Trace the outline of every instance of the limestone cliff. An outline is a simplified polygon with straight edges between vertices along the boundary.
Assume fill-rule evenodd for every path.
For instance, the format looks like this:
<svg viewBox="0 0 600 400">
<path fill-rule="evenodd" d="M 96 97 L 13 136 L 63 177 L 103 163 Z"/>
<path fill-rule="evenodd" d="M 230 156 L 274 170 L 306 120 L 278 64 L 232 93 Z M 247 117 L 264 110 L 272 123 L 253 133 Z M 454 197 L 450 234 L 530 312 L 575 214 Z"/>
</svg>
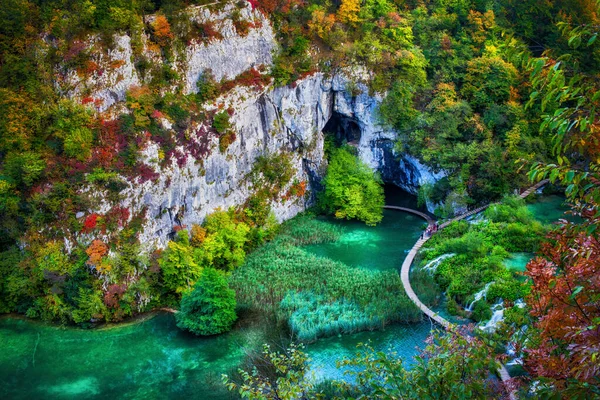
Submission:
<svg viewBox="0 0 600 400">
<path fill-rule="evenodd" d="M 206 105 L 208 109 L 231 109 L 236 139 L 223 154 L 218 149 L 218 139 L 211 138 L 209 155 L 199 163 L 191 157 L 184 163 L 173 162 L 166 167 L 159 165 L 159 145 L 153 142 L 144 149 L 144 162 L 159 174 L 157 180 L 143 183 L 128 182 L 120 203 L 134 214 L 145 210 L 145 222 L 139 239 L 147 246 L 164 246 L 174 227 L 200 223 L 212 210 L 243 204 L 253 192 L 246 178 L 257 158 L 262 155 L 286 152 L 292 155 L 296 181 L 308 182 L 309 190 L 315 188 L 326 167 L 323 152 L 323 130 L 330 120 L 345 126 L 361 157 L 372 169 L 380 171 L 384 179 L 414 193 L 421 184 L 434 182 L 441 177 L 433 173 L 412 157 L 395 154 L 393 147 L 396 133 L 377 122 L 377 107 L 382 98 L 369 95 L 366 89 L 354 97 L 347 88 L 348 78 L 339 74 L 332 77 L 317 73 L 299 81 L 292 87 L 268 87 L 261 91 L 245 87 L 238 87 L 223 95 L 213 104 Z M 172 65 L 180 78 L 173 89 L 185 93 L 195 93 L 197 79 L 209 68 L 217 79 L 230 79 L 251 68 L 261 65 L 271 66 L 273 54 L 277 49 L 273 30 L 263 15 L 247 7 L 240 14 L 254 26 L 244 37 L 238 35 L 228 15 L 232 6 L 215 13 L 201 7 L 190 10 L 190 18 L 200 22 L 213 21 L 223 38 L 205 43 L 193 43 L 176 53 Z M 115 110 L 123 111 L 126 91 L 149 80 L 151 76 L 141 77 L 133 62 L 131 39 L 127 36 L 118 36 L 112 51 L 100 50 L 92 55 L 98 64 L 119 66 L 83 79 L 72 71 L 64 72 L 65 78 L 60 87 L 67 96 L 74 98 L 88 96 L 97 99 L 97 112 L 115 115 Z M 285 220 L 304 210 L 311 200 L 310 196 L 303 199 L 278 201 L 271 205 L 278 220 Z M 110 206 L 101 193 L 96 193 L 97 208 L 88 212 L 105 212 Z M 163 62 L 147 43 L 144 48 L 145 56 L 157 63 Z M 163 125 L 170 128 L 171 123 L 165 119 Z M 184 153 L 188 150 L 182 146 L 179 150 Z"/>
</svg>

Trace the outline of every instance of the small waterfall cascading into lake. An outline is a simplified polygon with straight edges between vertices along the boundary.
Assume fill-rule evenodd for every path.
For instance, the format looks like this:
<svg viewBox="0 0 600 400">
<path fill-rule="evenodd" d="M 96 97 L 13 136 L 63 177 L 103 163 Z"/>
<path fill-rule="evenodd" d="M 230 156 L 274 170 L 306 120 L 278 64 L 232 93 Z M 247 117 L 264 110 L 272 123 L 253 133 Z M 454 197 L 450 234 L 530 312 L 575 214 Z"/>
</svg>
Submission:
<svg viewBox="0 0 600 400">
<path fill-rule="evenodd" d="M 476 302 L 477 302 L 483 298 L 485 299 L 489 290 L 490 286 L 495 282 L 488 282 L 482 290 L 478 292 L 474 295 L 474 299 L 465 309 L 465 311 L 470 312 L 472 312 L 474 306 Z"/>
<path fill-rule="evenodd" d="M 510 357 L 510 361 L 506 362 L 506 366 L 523 365 L 523 361 L 520 354 L 517 353 L 517 343 L 521 342 L 523 345 L 528 340 L 524 337 L 528 327 L 527 325 L 524 325 L 514 333 L 510 340 L 507 344 L 506 349 L 506 354 Z M 518 299 L 513 306 L 520 308 L 524 308 L 526 305 L 522 299 Z"/>
<path fill-rule="evenodd" d="M 492 333 L 496 330 L 498 323 L 502 321 L 504 316 L 504 308 L 502 299 L 500 299 L 498 303 L 493 306 L 492 309 L 493 313 L 491 319 L 483 326 L 478 327 L 487 333 Z"/>
<path fill-rule="evenodd" d="M 440 256 L 429 262 L 424 266 L 423 265 L 422 270 L 427 271 L 432 274 L 435 272 L 441 263 L 443 261 L 448 258 L 455 256 L 455 253 L 448 253 Z"/>
</svg>

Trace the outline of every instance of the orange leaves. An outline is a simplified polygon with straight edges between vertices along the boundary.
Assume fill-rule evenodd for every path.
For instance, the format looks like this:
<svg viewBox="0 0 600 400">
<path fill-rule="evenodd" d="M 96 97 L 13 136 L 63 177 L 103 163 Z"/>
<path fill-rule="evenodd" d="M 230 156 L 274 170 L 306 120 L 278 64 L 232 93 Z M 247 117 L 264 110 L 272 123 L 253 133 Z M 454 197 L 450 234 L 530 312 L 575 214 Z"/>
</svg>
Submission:
<svg viewBox="0 0 600 400">
<path fill-rule="evenodd" d="M 103 257 L 108 254 L 108 247 L 105 243 L 100 240 L 93 240 L 89 247 L 86 249 L 86 253 L 89 257 L 87 263 L 88 265 L 96 267 L 99 273 L 104 273 L 110 271 L 111 267 L 107 262 L 103 262 Z"/>
<path fill-rule="evenodd" d="M 195 247 L 200 247 L 203 243 L 206 238 L 206 236 L 207 232 L 205 228 L 201 227 L 200 225 L 194 224 L 191 229 L 191 235 L 190 244 Z"/>
<path fill-rule="evenodd" d="M 153 29 L 153 32 L 156 43 L 160 45 L 161 47 L 167 45 L 174 36 L 171 30 L 170 24 L 165 16 L 159 13 L 151 25 Z"/>
<path fill-rule="evenodd" d="M 327 14 L 323 9 L 317 8 L 312 13 L 312 20 L 307 23 L 311 31 L 312 32 L 322 39 L 325 39 L 330 33 L 335 23 L 335 16 L 332 14 Z"/>
</svg>

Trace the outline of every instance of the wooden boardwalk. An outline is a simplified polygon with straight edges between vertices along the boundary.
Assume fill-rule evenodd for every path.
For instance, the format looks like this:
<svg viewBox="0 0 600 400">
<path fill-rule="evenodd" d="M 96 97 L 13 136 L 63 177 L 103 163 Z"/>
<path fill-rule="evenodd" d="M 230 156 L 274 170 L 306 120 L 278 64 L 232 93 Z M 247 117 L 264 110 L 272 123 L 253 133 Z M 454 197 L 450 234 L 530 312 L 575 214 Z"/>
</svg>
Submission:
<svg viewBox="0 0 600 400">
<path fill-rule="evenodd" d="M 454 325 L 439 315 L 424 304 L 420 300 L 412 288 L 410 281 L 410 269 L 415 258 L 422 245 L 428 241 L 430 237 L 422 236 L 415 244 L 409 252 L 403 262 L 400 273 L 402 282 L 405 290 L 408 296 L 418 308 L 432 320 L 443 327 L 447 330 L 455 330 Z M 515 400 L 516 396 L 515 391 L 510 388 L 510 376 L 504 365 L 498 366 L 498 373 L 509 395 L 510 400 Z M 498 203 L 491 203 L 468 212 L 443 223 L 438 228 L 443 229 L 453 222 L 467 218 L 484 210 L 490 206 Z M 383 208 L 408 212 L 419 216 L 425 219 L 429 225 L 433 224 L 434 220 L 426 214 L 419 211 L 403 207 L 389 206 Z M 521 193 L 520 198 L 525 198 L 538 189 L 548 183 L 548 180 L 543 180 Z"/>
</svg>

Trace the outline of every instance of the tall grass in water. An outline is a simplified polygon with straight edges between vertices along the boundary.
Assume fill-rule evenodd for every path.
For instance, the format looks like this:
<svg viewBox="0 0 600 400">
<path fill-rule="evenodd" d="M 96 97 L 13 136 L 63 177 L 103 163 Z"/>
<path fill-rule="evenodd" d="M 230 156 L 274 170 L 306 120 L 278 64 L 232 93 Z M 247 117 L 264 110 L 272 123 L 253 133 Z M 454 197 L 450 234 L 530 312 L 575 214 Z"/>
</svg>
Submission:
<svg viewBox="0 0 600 400">
<path fill-rule="evenodd" d="M 317 337 L 380 328 L 393 321 L 410 322 L 420 320 L 421 314 L 407 297 L 397 273 L 366 270 L 348 266 L 340 262 L 314 255 L 296 246 L 303 244 L 335 240 L 339 235 L 339 228 L 317 220 L 308 220 L 304 218 L 285 225 L 275 239 L 260 248 L 248 257 L 245 264 L 233 272 L 230 281 L 237 294 L 238 304 L 254 309 L 288 318 L 291 329 L 303 340 L 313 340 Z"/>
<path fill-rule="evenodd" d="M 342 233 L 342 227 L 316 219 L 313 215 L 307 213 L 296 217 L 282 225 L 280 232 L 280 236 L 287 236 L 292 239 L 292 243 L 298 246 L 312 244 L 318 244 L 332 242 L 338 240 Z"/>
</svg>

